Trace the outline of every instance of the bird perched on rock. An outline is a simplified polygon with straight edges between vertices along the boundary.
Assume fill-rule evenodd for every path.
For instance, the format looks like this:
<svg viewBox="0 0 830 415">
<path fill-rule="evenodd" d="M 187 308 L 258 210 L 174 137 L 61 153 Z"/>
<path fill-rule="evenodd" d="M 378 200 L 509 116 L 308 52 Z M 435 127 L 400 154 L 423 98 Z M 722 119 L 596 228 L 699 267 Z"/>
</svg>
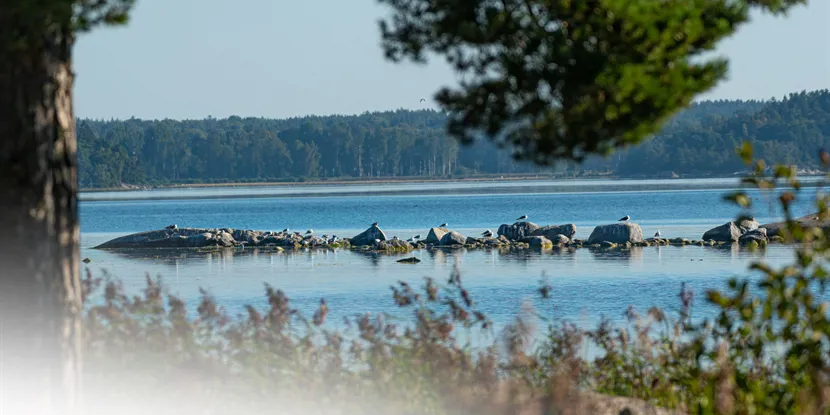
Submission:
<svg viewBox="0 0 830 415">
<path fill-rule="evenodd" d="M 421 238 L 421 235 L 417 235 L 412 238 L 416 240 L 417 240 Z"/>
<path fill-rule="evenodd" d="M 313 229 L 310 229 L 306 231 L 306 235 L 314 234 L 313 233 Z"/>
<path fill-rule="evenodd" d="M 289 228 L 285 228 L 282 232 L 284 233 L 288 233 L 289 232 Z"/>
<path fill-rule="evenodd" d="M 518 221 L 524 220 L 528 219 L 528 215 L 524 214 L 526 215 L 523 215 L 516 219 Z"/>
<path fill-rule="evenodd" d="M 444 228 L 448 227 L 448 224 L 446 223 L 442 223 L 444 224 L 439 225 L 439 228 Z"/>
<path fill-rule="evenodd" d="M 372 223 L 371 227 L 372 226 L 373 227 L 377 227 L 379 222 L 375 221 L 377 222 Z"/>
<path fill-rule="evenodd" d="M 177 230 L 178 228 L 176 224 L 171 224 L 173 225 L 170 225 L 166 227 L 165 228 L 165 229 L 172 230 Z"/>
<path fill-rule="evenodd" d="M 481 235 L 485 237 L 491 237 L 493 234 L 491 230 L 488 229 L 481 234 Z"/>
<path fill-rule="evenodd" d="M 658 229 L 654 236 L 655 238 L 659 238 L 663 236 L 662 235 L 659 229 Z"/>
<path fill-rule="evenodd" d="M 625 216 L 618 220 L 619 221 L 624 222 L 630 220 L 631 217 L 628 215 Z"/>
</svg>

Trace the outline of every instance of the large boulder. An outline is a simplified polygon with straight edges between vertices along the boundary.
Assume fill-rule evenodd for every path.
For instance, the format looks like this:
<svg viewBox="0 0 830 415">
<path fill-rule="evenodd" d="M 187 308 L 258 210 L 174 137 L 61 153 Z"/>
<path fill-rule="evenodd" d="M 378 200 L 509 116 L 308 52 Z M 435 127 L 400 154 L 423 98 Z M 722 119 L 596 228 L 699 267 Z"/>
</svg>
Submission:
<svg viewBox="0 0 830 415">
<path fill-rule="evenodd" d="M 737 242 L 743 233 L 740 227 L 733 222 L 730 222 L 711 229 L 704 233 L 701 239 L 705 241 L 711 240 L 719 242 Z"/>
<path fill-rule="evenodd" d="M 534 232 L 541 228 L 540 226 L 531 222 L 517 222 L 511 225 L 503 224 L 498 228 L 498 235 L 503 236 L 512 241 L 518 241 L 525 237 L 533 235 Z"/>
<path fill-rule="evenodd" d="M 387 239 L 384 233 L 380 228 L 375 225 L 373 225 L 363 232 L 349 239 L 350 244 L 356 246 L 365 246 L 374 245 L 376 239 L 383 241 Z"/>
<path fill-rule="evenodd" d="M 216 241 L 216 245 L 225 247 L 232 246 L 238 243 L 234 238 L 231 233 L 221 231 L 217 233 L 214 239 Z"/>
<path fill-rule="evenodd" d="M 819 217 L 818 213 L 812 213 L 796 219 L 795 222 L 806 228 L 822 228 L 826 232 L 830 231 L 830 222 L 826 221 L 822 221 Z M 787 227 L 787 222 L 777 222 L 775 223 L 765 224 L 759 227 L 767 230 L 767 236 L 771 238 L 775 236 L 784 236 L 783 233 Z"/>
<path fill-rule="evenodd" d="M 444 234 L 441 239 L 439 245 L 443 246 L 460 245 L 464 245 L 466 241 L 466 237 L 459 233 L 454 231 L 451 231 Z"/>
<path fill-rule="evenodd" d="M 551 240 L 555 240 L 558 239 L 558 235 L 563 235 L 569 239 L 573 237 L 576 233 L 576 224 L 566 224 L 564 225 L 550 225 L 541 227 L 532 232 L 530 236 L 543 236 Z"/>
<path fill-rule="evenodd" d="M 185 228 L 171 229 L 156 230 L 136 233 L 113 239 L 95 247 L 97 249 L 120 249 L 161 248 L 196 248 L 218 246 L 232 246 L 237 243 L 230 234 L 218 229 Z"/>
<path fill-rule="evenodd" d="M 634 243 L 639 243 L 643 241 L 641 228 L 638 224 L 631 222 L 624 222 L 612 224 L 596 226 L 589 237 L 588 243 L 593 244 L 604 242 L 610 242 L 615 244 Z"/>
<path fill-rule="evenodd" d="M 436 228 L 438 227 L 429 229 L 428 235 L 425 241 L 428 244 L 440 244 L 442 237 L 450 231 L 446 228 Z"/>
</svg>

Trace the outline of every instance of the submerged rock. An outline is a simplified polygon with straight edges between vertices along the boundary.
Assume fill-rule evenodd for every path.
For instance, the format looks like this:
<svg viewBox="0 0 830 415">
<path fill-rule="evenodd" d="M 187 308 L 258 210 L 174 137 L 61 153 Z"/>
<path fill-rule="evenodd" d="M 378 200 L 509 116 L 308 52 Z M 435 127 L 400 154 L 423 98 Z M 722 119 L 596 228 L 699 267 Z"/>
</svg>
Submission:
<svg viewBox="0 0 830 415">
<path fill-rule="evenodd" d="M 499 228 L 497 233 L 511 241 L 517 241 L 528 236 L 532 236 L 541 226 L 531 222 L 517 222 L 511 225 L 502 224 Z"/>
<path fill-rule="evenodd" d="M 410 257 L 408 258 L 404 258 L 396 261 L 396 262 L 401 263 L 411 263 L 409 264 L 419 263 L 422 261 L 421 260 L 415 257 Z"/>
<path fill-rule="evenodd" d="M 564 225 L 550 225 L 541 227 L 532 232 L 530 236 L 543 236 L 553 241 L 559 239 L 558 237 L 559 235 L 564 236 L 569 239 L 573 237 L 576 233 L 576 224 L 566 224 Z"/>
<path fill-rule="evenodd" d="M 349 239 L 350 245 L 361 246 L 374 245 L 376 240 L 385 241 L 387 239 L 383 231 L 376 225 L 371 225 L 368 229 L 361 233 Z"/>
<path fill-rule="evenodd" d="M 596 244 L 604 242 L 610 242 L 614 244 L 623 244 L 629 242 L 642 242 L 643 240 L 641 227 L 638 224 L 631 222 L 618 223 L 605 225 L 600 225 L 595 227 L 588 239 L 588 244 Z"/>
</svg>

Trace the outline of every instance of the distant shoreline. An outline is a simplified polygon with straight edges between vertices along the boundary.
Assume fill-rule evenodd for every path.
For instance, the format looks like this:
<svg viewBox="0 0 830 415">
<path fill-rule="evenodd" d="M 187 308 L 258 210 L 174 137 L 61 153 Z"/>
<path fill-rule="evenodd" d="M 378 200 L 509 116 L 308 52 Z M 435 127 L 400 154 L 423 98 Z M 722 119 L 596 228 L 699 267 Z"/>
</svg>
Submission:
<svg viewBox="0 0 830 415">
<path fill-rule="evenodd" d="M 247 187 L 283 187 L 306 186 L 339 185 L 374 184 L 401 184 L 470 182 L 502 182 L 532 180 L 561 180 L 565 181 L 580 180 L 623 179 L 617 176 L 605 175 L 597 175 L 573 177 L 568 177 L 552 175 L 522 175 L 518 176 L 508 175 L 501 175 L 497 176 L 482 176 L 450 178 L 418 178 L 414 177 L 396 178 L 392 177 L 378 178 L 365 178 L 297 181 L 257 182 L 200 183 L 186 184 L 146 185 L 129 185 L 129 187 L 95 188 L 82 188 L 80 192 L 106 192 L 187 188 L 224 188 Z"/>
<path fill-rule="evenodd" d="M 659 175 L 636 177 L 598 174 L 573 177 L 571 176 L 534 174 L 532 175 L 510 175 L 474 176 L 451 178 L 388 177 L 321 180 L 296 181 L 205 183 L 153 185 L 125 185 L 125 187 L 97 188 L 82 188 L 81 192 L 89 193 L 110 192 L 126 192 L 142 190 L 176 189 L 195 188 L 227 188 L 250 187 L 288 187 L 311 186 L 340 185 L 404 184 L 435 183 L 515 182 L 530 180 L 559 180 L 564 181 L 583 180 L 587 181 L 598 180 L 618 180 L 622 181 L 639 180 L 719 179 L 740 178 L 739 174 L 727 175 L 701 175 L 672 177 L 665 175 Z M 812 176 L 805 174 L 801 177 Z"/>
</svg>

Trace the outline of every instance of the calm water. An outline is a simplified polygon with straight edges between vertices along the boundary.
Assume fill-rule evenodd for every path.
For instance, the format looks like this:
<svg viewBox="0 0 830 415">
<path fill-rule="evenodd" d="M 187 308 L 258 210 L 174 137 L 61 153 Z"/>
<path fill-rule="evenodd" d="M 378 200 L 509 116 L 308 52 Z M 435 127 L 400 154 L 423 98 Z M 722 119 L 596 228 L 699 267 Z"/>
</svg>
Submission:
<svg viewBox="0 0 830 415">
<path fill-rule="evenodd" d="M 627 214 L 650 236 L 659 228 L 665 237 L 699 238 L 708 229 L 734 218 L 739 211 L 722 200 L 723 193 L 737 180 L 535 182 L 263 187 L 223 189 L 187 189 L 83 194 L 81 205 L 82 256 L 93 260 L 87 267 L 99 274 L 103 269 L 123 280 L 128 289 L 140 289 L 145 274 L 161 275 L 171 291 L 190 301 L 197 299 L 200 286 L 207 289 L 234 314 L 245 304 L 264 305 L 263 283 L 284 289 L 298 308 L 311 312 L 322 296 L 328 301 L 334 322 L 361 312 L 396 312 L 388 287 L 400 279 L 418 285 L 426 275 L 444 281 L 457 263 L 465 283 L 482 309 L 501 324 L 516 316 L 522 300 L 533 297 L 543 275 L 554 289 L 550 302 L 536 304 L 545 315 L 592 323 L 602 315 L 618 320 L 629 304 L 642 311 L 653 305 L 675 309 L 682 281 L 699 294 L 710 288 L 723 287 L 730 276 L 746 275 L 749 262 L 760 259 L 776 266 L 790 261 L 792 253 L 788 247 L 774 246 L 761 253 L 703 247 L 649 247 L 623 252 L 567 251 L 504 253 L 493 250 L 416 251 L 421 264 L 396 264 L 400 256 L 376 255 L 345 250 L 277 253 L 249 249 L 207 253 L 180 251 L 108 252 L 89 249 L 103 241 L 129 233 L 160 228 L 176 222 L 180 227 L 224 227 L 269 230 L 314 228 L 315 233 L 351 237 L 377 220 L 388 236 L 425 236 L 428 228 L 444 222 L 464 234 L 475 235 L 526 214 L 537 224 L 576 223 L 579 237 L 586 238 L 595 224 L 610 223 Z M 758 193 L 754 214 L 761 223 L 776 219 L 779 213 Z M 801 215 L 810 212 L 807 200 L 796 208 Z M 698 300 L 697 315 L 712 313 Z"/>
</svg>

